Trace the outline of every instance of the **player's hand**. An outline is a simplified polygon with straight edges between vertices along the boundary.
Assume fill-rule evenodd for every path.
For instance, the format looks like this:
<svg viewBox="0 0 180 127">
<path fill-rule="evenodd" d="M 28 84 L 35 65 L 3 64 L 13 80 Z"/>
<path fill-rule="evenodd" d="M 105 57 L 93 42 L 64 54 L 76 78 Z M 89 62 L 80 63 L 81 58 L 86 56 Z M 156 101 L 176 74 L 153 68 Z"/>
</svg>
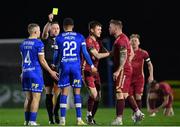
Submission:
<svg viewBox="0 0 180 127">
<path fill-rule="evenodd" d="M 94 67 L 92 69 L 91 67 L 91 72 L 95 74 L 97 73 L 97 69 L 98 68 Z"/>
<path fill-rule="evenodd" d="M 54 15 L 53 14 L 49 14 L 48 17 L 48 19 L 51 23 L 53 21 Z"/>
<path fill-rule="evenodd" d="M 149 76 L 148 79 L 148 83 L 150 83 L 154 80 L 153 76 Z"/>
<path fill-rule="evenodd" d="M 55 71 L 52 70 L 50 74 L 51 74 L 52 78 L 53 78 L 58 81 L 59 79 L 59 74 Z"/>
<path fill-rule="evenodd" d="M 51 69 L 54 71 L 58 72 L 57 67 L 53 64 L 51 64 Z"/>
<path fill-rule="evenodd" d="M 113 57 L 113 51 L 108 52 L 111 54 L 108 56 Z"/>
<path fill-rule="evenodd" d="M 111 52 L 107 51 L 106 53 L 108 53 L 108 57 L 111 56 Z"/>
<path fill-rule="evenodd" d="M 116 81 L 120 73 L 120 71 L 117 71 L 113 73 L 113 80 Z"/>
</svg>

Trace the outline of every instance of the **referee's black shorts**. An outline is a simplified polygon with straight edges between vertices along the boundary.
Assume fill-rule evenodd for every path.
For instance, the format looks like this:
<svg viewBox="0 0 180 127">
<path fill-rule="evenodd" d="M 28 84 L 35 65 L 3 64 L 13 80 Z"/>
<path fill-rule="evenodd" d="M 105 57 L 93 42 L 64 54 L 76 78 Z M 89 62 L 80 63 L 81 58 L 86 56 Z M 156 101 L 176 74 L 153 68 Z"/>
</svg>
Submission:
<svg viewBox="0 0 180 127">
<path fill-rule="evenodd" d="M 53 87 L 55 82 L 56 84 L 57 82 L 57 81 L 53 79 L 49 73 L 50 72 L 47 72 L 44 68 L 43 70 L 43 75 L 44 83 L 45 87 Z"/>
</svg>

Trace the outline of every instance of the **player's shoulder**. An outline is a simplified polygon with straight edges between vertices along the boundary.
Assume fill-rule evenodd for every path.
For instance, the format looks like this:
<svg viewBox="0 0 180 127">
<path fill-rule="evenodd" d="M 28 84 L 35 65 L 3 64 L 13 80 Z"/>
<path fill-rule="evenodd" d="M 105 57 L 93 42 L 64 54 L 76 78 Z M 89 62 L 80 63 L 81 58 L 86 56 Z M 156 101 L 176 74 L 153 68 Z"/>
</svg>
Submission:
<svg viewBox="0 0 180 127">
<path fill-rule="evenodd" d="M 76 33 L 78 37 L 84 38 L 84 35 L 80 33 L 76 32 L 74 33 Z"/>
<path fill-rule="evenodd" d="M 147 50 L 140 48 L 139 47 L 139 51 L 146 54 L 147 52 L 148 54 Z"/>
<path fill-rule="evenodd" d="M 123 33 L 119 36 L 122 36 L 120 38 L 125 40 L 129 41 L 129 40 L 128 36 L 124 33 Z"/>
<path fill-rule="evenodd" d="M 42 40 L 41 39 L 37 39 L 35 40 L 37 44 L 44 44 Z"/>
<path fill-rule="evenodd" d="M 127 34 L 126 36 L 123 32 L 122 35 L 121 33 L 117 39 L 118 42 L 121 43 L 129 43 L 129 38 L 127 36 Z"/>
<path fill-rule="evenodd" d="M 35 39 L 31 41 L 34 41 L 34 46 L 37 47 L 43 47 L 44 45 L 44 44 L 41 39 Z"/>
<path fill-rule="evenodd" d="M 92 43 L 93 41 L 93 40 L 89 35 L 86 39 L 86 43 Z"/>
<path fill-rule="evenodd" d="M 56 36 L 56 39 L 60 38 L 64 36 L 64 33 L 60 33 L 60 34 Z"/>
</svg>

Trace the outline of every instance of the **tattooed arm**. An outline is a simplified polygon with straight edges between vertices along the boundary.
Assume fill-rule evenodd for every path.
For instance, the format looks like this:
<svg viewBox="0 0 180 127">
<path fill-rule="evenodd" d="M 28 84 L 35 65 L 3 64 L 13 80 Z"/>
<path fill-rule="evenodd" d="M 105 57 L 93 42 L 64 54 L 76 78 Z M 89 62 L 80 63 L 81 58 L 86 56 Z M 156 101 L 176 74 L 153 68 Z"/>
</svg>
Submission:
<svg viewBox="0 0 180 127">
<path fill-rule="evenodd" d="M 117 70 L 113 73 L 113 79 L 116 80 L 120 72 L 124 66 L 125 63 L 127 59 L 127 49 L 125 47 L 121 47 L 120 50 L 119 54 L 120 52 L 119 59 L 119 66 Z"/>
</svg>

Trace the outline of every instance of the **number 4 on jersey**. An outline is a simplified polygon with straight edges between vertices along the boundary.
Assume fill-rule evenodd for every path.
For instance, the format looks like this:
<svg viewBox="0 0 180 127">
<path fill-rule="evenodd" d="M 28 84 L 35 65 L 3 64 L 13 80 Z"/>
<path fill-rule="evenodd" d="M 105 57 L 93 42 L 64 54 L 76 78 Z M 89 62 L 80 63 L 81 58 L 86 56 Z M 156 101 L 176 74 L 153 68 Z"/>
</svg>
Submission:
<svg viewBox="0 0 180 127">
<path fill-rule="evenodd" d="M 29 66 L 31 63 L 31 62 L 29 50 L 28 49 L 26 56 L 24 60 L 24 63 L 27 63 Z"/>
</svg>

